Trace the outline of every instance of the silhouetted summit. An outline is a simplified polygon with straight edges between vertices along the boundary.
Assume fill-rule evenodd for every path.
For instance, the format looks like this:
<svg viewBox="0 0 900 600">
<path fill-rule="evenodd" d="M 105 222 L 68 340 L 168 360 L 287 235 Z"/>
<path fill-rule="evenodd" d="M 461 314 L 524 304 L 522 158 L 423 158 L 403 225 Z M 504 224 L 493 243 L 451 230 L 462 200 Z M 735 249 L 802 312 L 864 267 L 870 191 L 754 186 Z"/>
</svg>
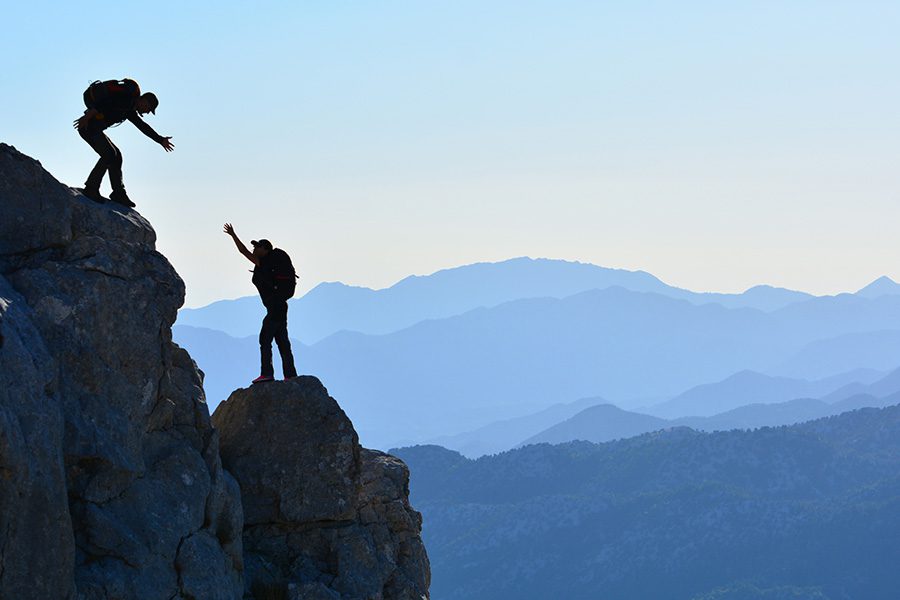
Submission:
<svg viewBox="0 0 900 600">
<path fill-rule="evenodd" d="M 896 295 L 900 294 L 900 284 L 895 282 L 887 276 L 882 276 L 856 292 L 856 295 L 869 298 L 873 298 L 886 295 Z"/>
</svg>

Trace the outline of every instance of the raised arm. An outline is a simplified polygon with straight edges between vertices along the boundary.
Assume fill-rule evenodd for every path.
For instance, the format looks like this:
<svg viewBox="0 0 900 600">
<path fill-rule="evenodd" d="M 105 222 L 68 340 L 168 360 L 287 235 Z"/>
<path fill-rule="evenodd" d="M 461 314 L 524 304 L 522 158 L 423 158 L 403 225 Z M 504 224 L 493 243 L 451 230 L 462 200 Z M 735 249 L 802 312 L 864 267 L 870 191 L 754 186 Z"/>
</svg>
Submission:
<svg viewBox="0 0 900 600">
<path fill-rule="evenodd" d="M 224 224 L 224 232 L 231 236 L 239 252 L 256 265 L 259 265 L 259 258 L 257 257 L 250 251 L 246 247 L 237 236 L 232 225 L 229 223 Z"/>
<path fill-rule="evenodd" d="M 134 111 L 128 115 L 127 119 L 139 129 L 143 133 L 148 137 L 158 143 L 168 152 L 174 150 L 174 144 L 170 141 L 172 137 L 165 137 L 160 135 L 145 121 Z"/>
</svg>

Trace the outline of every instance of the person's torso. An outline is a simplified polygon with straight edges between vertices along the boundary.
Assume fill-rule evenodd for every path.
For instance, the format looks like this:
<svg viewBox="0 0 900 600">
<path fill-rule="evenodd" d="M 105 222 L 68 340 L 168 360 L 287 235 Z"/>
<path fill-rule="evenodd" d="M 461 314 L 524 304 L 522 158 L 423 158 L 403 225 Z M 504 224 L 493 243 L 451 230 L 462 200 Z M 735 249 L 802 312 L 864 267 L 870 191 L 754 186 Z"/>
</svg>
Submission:
<svg viewBox="0 0 900 600">
<path fill-rule="evenodd" d="M 252 282 L 256 287 L 264 304 L 275 299 L 287 299 L 288 295 L 287 288 L 283 279 L 294 276 L 293 269 L 289 256 L 282 250 L 275 248 L 259 260 L 259 264 L 253 270 Z M 293 295 L 293 288 L 288 294 Z"/>
<path fill-rule="evenodd" d="M 253 272 L 252 282 L 256 287 L 264 303 L 268 302 L 274 295 L 274 260 L 273 253 L 271 252 L 259 259 L 259 264 L 254 267 Z"/>
<path fill-rule="evenodd" d="M 102 129 L 121 123 L 135 113 L 135 102 L 140 96 L 140 89 L 136 82 L 129 80 L 117 81 L 113 80 L 100 83 L 102 87 L 99 91 L 98 97 L 91 102 L 93 108 L 100 112 L 103 117 L 95 119 L 93 125 Z"/>
</svg>

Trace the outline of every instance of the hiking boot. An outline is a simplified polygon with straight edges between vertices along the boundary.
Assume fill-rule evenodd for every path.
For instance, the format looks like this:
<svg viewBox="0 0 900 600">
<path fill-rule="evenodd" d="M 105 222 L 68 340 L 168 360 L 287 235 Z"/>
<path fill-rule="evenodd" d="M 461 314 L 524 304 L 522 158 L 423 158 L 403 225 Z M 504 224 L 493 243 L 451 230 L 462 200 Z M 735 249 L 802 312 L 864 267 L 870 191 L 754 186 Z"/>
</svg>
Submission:
<svg viewBox="0 0 900 600">
<path fill-rule="evenodd" d="M 107 197 L 102 196 L 99 189 L 89 188 L 76 188 L 81 194 L 87 198 L 92 200 L 98 203 L 104 203 L 108 201 Z"/>
<path fill-rule="evenodd" d="M 251 383 L 253 384 L 274 381 L 274 377 L 270 375 L 260 375 L 260 376 L 254 379 Z"/>
<path fill-rule="evenodd" d="M 132 208 L 136 206 L 136 204 L 130 200 L 125 191 L 126 190 L 114 190 L 110 195 L 110 200 L 117 203 L 127 207 Z"/>
</svg>

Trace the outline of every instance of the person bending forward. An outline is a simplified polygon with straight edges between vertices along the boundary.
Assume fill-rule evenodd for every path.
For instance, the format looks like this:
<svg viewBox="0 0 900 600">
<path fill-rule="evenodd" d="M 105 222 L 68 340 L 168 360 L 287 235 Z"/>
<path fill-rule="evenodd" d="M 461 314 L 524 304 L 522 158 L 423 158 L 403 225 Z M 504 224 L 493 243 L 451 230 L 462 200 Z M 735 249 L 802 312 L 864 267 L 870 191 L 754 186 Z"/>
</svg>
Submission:
<svg viewBox="0 0 900 600">
<path fill-rule="evenodd" d="M 139 85 L 132 79 L 95 82 L 84 91 L 83 98 L 87 108 L 82 116 L 75 120 L 74 125 L 81 136 L 100 157 L 81 190 L 83 195 L 97 202 L 107 201 L 100 193 L 100 186 L 104 176 L 108 171 L 112 192 L 109 199 L 128 207 L 135 207 L 125 190 L 122 173 L 122 154 L 105 133 L 106 129 L 127 119 L 148 137 L 158 143 L 168 152 L 175 149 L 170 137 L 161 136 L 140 117 L 146 113 L 154 114 L 159 102 L 155 94 L 149 92 L 141 94 Z"/>
</svg>

